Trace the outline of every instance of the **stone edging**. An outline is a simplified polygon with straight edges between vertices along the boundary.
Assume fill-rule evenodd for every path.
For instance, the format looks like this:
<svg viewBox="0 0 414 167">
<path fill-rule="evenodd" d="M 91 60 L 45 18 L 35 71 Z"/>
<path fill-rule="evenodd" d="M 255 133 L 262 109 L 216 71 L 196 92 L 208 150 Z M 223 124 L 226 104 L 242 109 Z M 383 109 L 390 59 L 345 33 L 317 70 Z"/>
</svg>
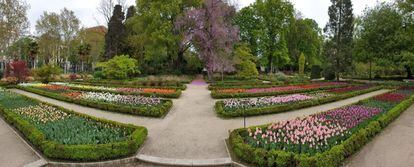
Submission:
<svg viewBox="0 0 414 167">
<path fill-rule="evenodd" d="M 135 157 L 140 161 L 141 161 L 149 163 L 161 165 L 176 166 L 218 166 L 231 165 L 233 161 L 229 158 L 209 159 L 176 159 L 164 158 L 156 157 L 140 154 Z"/>
</svg>

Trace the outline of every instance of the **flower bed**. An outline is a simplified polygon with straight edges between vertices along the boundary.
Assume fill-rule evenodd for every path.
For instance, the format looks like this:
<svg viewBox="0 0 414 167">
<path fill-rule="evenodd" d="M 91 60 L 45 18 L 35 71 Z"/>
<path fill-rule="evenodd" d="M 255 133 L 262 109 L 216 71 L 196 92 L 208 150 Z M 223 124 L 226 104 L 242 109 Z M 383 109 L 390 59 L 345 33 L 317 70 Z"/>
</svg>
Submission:
<svg viewBox="0 0 414 167">
<path fill-rule="evenodd" d="M 318 90 L 322 90 L 342 87 L 349 86 L 349 84 L 344 82 L 322 82 L 318 83 L 314 83 L 302 85 L 296 85 L 282 86 L 266 88 L 255 88 L 245 89 L 241 88 L 235 89 L 237 88 L 229 89 L 220 89 L 212 90 L 211 94 L 213 98 L 233 98 L 252 97 L 271 96 L 284 94 L 299 93 L 308 92 Z"/>
<path fill-rule="evenodd" d="M 69 90 L 87 91 L 102 92 L 112 93 L 124 95 L 140 95 L 150 97 L 176 98 L 178 98 L 181 94 L 181 90 L 179 89 L 163 88 L 141 88 L 119 87 L 110 87 L 102 86 L 84 85 L 67 83 L 55 82 L 56 83 L 44 84 L 30 83 L 20 84 L 21 86 L 25 86 L 36 87 L 45 89 L 53 91 L 60 90 L 60 91 Z"/>
<path fill-rule="evenodd" d="M 221 101 L 216 102 L 215 109 L 218 115 L 224 117 L 231 117 L 250 116 L 279 113 L 302 108 L 319 105 L 326 103 L 348 98 L 370 92 L 380 89 L 382 87 L 370 85 L 365 85 L 363 89 L 358 89 L 363 86 L 353 86 L 358 88 L 357 90 L 355 87 L 354 91 L 350 91 L 343 93 L 330 93 L 329 89 L 328 91 L 320 91 L 307 93 L 284 95 L 280 96 L 268 97 L 257 98 L 239 99 L 229 99 Z"/>
<path fill-rule="evenodd" d="M 241 160 L 259 166 L 340 166 L 343 160 L 357 151 L 372 138 L 396 118 L 405 110 L 414 103 L 414 90 L 409 91 L 405 96 L 397 101 L 393 97 L 396 95 L 400 96 L 407 89 L 401 88 L 401 89 L 365 100 L 359 102 L 355 104 L 301 118 L 285 121 L 263 126 L 234 130 L 230 135 L 229 141 L 233 151 Z M 378 97 L 388 97 L 389 100 L 378 99 Z"/>
<path fill-rule="evenodd" d="M 135 154 L 144 141 L 147 135 L 147 129 L 144 127 L 133 126 L 100 119 L 81 114 L 35 100 L 27 97 L 3 90 L 0 90 L 0 113 L 5 119 L 9 123 L 14 126 L 35 146 L 48 158 L 63 160 L 84 161 L 96 161 L 126 157 Z"/>
<path fill-rule="evenodd" d="M 94 92 L 74 91 L 70 90 L 64 91 L 51 91 L 44 87 L 34 87 L 30 85 L 26 84 L 20 84 L 17 88 L 27 91 L 59 100 L 74 103 L 85 106 L 90 107 L 111 111 L 131 114 L 136 115 L 154 117 L 164 117 L 168 112 L 172 106 L 172 101 L 158 98 L 146 97 L 134 95 L 123 95 L 108 93 Z"/>
</svg>

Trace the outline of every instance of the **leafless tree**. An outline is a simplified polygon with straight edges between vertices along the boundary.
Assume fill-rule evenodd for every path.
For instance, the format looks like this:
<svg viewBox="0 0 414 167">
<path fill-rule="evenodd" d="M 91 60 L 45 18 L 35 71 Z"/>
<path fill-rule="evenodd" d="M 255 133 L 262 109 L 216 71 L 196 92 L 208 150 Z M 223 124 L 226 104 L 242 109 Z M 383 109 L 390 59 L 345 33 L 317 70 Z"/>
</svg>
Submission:
<svg viewBox="0 0 414 167">
<path fill-rule="evenodd" d="M 121 5 L 123 9 L 124 13 L 127 8 L 126 0 L 101 0 L 101 1 L 97 9 L 99 13 L 103 16 L 107 24 L 112 16 L 112 15 L 115 5 Z"/>
</svg>

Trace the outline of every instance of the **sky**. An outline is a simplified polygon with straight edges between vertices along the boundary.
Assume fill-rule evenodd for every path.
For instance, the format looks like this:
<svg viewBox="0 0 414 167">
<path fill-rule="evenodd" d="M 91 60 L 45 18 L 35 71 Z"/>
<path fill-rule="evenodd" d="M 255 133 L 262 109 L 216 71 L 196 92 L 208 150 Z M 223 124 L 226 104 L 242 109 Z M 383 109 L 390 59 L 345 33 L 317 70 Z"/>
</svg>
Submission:
<svg viewBox="0 0 414 167">
<path fill-rule="evenodd" d="M 31 32 L 34 33 L 35 29 L 36 22 L 40 17 L 44 11 L 53 12 L 58 12 L 65 7 L 69 9 L 74 11 L 76 16 L 80 19 L 83 27 L 91 27 L 105 24 L 104 18 L 101 16 L 97 10 L 98 3 L 102 0 L 25 0 L 30 6 L 28 13 L 28 17 L 30 22 L 31 28 Z M 329 20 L 328 12 L 328 8 L 330 4 L 330 0 L 291 0 L 297 10 L 298 10 L 302 13 L 304 17 L 309 18 L 316 20 L 320 27 L 323 28 Z M 361 15 L 366 7 L 370 7 L 374 6 L 379 2 L 389 2 L 393 0 L 352 0 L 354 5 L 354 14 Z M 256 0 L 238 0 L 241 8 L 249 5 Z M 126 0 L 128 5 L 135 5 L 135 0 Z"/>
</svg>

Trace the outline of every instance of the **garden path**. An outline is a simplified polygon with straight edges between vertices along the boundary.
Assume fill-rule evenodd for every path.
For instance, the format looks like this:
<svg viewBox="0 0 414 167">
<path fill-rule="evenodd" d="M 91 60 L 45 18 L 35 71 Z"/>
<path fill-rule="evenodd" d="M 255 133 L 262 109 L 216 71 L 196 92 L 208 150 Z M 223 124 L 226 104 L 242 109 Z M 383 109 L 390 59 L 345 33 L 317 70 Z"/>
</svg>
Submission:
<svg viewBox="0 0 414 167">
<path fill-rule="evenodd" d="M 148 128 L 149 132 L 148 138 L 140 154 L 158 157 L 180 159 L 206 159 L 229 158 L 225 147 L 224 140 L 228 135 L 228 130 L 239 128 L 243 126 L 243 118 L 230 119 L 226 120 L 217 117 L 214 111 L 214 106 L 215 100 L 211 98 L 210 93 L 207 88 L 207 84 L 201 81 L 197 81 L 187 85 L 187 89 L 183 93 L 181 98 L 172 100 L 174 104 L 169 114 L 163 119 L 159 119 L 140 117 L 110 112 L 86 107 L 56 100 L 20 90 L 14 89 L 12 91 L 53 104 L 61 106 L 68 109 L 98 117 L 120 122 L 144 126 Z M 346 105 L 351 104 L 363 99 L 387 92 L 389 90 L 380 90 L 341 101 L 284 113 L 247 118 L 247 126 L 260 125 L 303 116 L 336 108 Z"/>
<path fill-rule="evenodd" d="M 363 147 L 360 151 L 352 156 L 347 162 L 345 166 L 354 167 L 358 167 L 362 166 L 367 167 L 412 167 L 414 163 L 414 104 L 398 118 L 379 134 L 369 143 Z"/>
<path fill-rule="evenodd" d="M 19 137 L 9 125 L 1 118 L 0 119 L 0 163 L 0 167 L 4 166 L 5 167 L 20 167 L 25 165 L 36 161 L 40 159 L 30 147 L 22 140 Z"/>
</svg>

